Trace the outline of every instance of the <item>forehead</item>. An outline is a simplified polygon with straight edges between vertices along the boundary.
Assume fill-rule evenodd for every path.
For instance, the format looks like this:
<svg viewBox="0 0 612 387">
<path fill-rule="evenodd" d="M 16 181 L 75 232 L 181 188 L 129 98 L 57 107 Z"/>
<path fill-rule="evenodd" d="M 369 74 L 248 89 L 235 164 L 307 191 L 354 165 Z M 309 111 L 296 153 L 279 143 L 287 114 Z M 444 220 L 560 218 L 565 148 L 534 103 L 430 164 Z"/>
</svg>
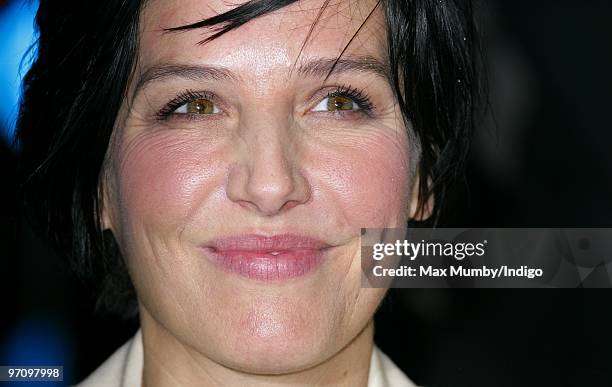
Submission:
<svg viewBox="0 0 612 387">
<path fill-rule="evenodd" d="M 231 10 L 242 3 L 216 0 L 153 0 L 148 2 L 141 15 L 141 31 L 139 60 L 141 68 L 158 63 L 173 63 L 212 64 L 227 67 L 248 67 L 248 73 L 275 72 L 287 70 L 299 60 L 324 57 L 336 58 L 346 48 L 345 55 L 355 54 L 372 56 L 383 60 L 386 50 L 386 29 L 381 5 L 375 8 L 376 2 L 368 0 L 339 0 L 335 1 L 315 0 L 298 1 L 286 7 L 252 20 L 212 41 L 204 44 L 198 44 L 215 30 L 203 28 L 168 33 L 165 29 L 190 24 Z"/>
</svg>

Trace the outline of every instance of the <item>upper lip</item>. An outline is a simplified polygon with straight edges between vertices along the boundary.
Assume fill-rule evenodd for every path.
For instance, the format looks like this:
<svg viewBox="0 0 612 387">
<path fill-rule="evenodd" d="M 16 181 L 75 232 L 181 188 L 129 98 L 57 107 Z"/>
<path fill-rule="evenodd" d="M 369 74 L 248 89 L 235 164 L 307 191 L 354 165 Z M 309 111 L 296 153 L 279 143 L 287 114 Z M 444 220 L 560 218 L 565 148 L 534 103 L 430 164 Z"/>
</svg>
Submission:
<svg viewBox="0 0 612 387">
<path fill-rule="evenodd" d="M 316 238 L 295 234 L 280 234 L 268 236 L 257 234 L 243 234 L 215 239 L 204 245 L 216 251 L 251 251 L 268 253 L 286 250 L 309 249 L 324 249 L 332 246 Z"/>
</svg>

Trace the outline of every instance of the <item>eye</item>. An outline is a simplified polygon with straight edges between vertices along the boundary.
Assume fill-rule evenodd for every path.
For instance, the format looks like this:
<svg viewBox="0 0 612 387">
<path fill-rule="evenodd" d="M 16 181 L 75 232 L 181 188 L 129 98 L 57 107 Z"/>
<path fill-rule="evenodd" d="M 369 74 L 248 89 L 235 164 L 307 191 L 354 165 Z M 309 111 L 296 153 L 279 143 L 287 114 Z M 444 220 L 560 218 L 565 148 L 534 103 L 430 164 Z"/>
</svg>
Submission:
<svg viewBox="0 0 612 387">
<path fill-rule="evenodd" d="M 216 96 L 211 93 L 203 91 L 197 91 L 187 90 L 182 92 L 163 106 L 156 114 L 157 120 L 164 121 L 172 118 L 189 119 L 193 119 L 197 117 L 211 115 L 222 113 L 222 111 L 219 107 Z"/>
<path fill-rule="evenodd" d="M 187 102 L 181 105 L 175 109 L 173 113 L 178 114 L 210 114 L 219 113 L 219 109 L 211 100 L 203 98 L 198 98 Z"/>
<path fill-rule="evenodd" d="M 311 111 L 316 112 L 324 112 L 333 113 L 334 117 L 336 115 L 347 118 L 354 113 L 357 114 L 357 113 L 369 116 L 373 110 L 374 107 L 369 97 L 364 90 L 357 89 L 350 86 L 340 86 L 327 93 L 327 95 L 321 100 L 316 105 Z"/>
<path fill-rule="evenodd" d="M 357 102 L 356 102 L 351 98 L 346 96 L 340 95 L 330 95 L 320 101 L 312 110 L 316 112 L 327 111 L 353 111 L 361 109 Z"/>
</svg>

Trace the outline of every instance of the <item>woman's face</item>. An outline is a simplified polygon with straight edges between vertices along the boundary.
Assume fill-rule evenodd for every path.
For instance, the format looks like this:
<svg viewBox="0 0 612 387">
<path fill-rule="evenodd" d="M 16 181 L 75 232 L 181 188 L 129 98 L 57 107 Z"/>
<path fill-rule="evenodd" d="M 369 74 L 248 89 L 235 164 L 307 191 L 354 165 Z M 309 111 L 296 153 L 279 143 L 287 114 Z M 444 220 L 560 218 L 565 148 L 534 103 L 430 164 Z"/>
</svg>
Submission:
<svg viewBox="0 0 612 387">
<path fill-rule="evenodd" d="M 104 222 L 116 236 L 138 294 L 142 325 L 162 329 L 191 350 L 227 367 L 261 373 L 278 373 L 307 368 L 321 362 L 338 352 L 367 327 L 385 291 L 360 287 L 360 227 L 401 227 L 406 220 L 412 190 L 410 147 L 403 122 L 385 74 L 386 35 L 382 9 L 377 9 L 347 48 L 330 77 L 325 79 L 336 59 L 372 9 L 374 1 L 342 1 L 328 5 L 305 42 L 324 0 L 302 1 L 252 21 L 206 44 L 197 43 L 208 35 L 208 30 L 197 29 L 165 34 L 162 29 L 188 24 L 234 8 L 219 0 L 161 1 L 149 1 L 141 16 L 141 35 L 138 66 L 117 123 L 107 171 Z"/>
</svg>

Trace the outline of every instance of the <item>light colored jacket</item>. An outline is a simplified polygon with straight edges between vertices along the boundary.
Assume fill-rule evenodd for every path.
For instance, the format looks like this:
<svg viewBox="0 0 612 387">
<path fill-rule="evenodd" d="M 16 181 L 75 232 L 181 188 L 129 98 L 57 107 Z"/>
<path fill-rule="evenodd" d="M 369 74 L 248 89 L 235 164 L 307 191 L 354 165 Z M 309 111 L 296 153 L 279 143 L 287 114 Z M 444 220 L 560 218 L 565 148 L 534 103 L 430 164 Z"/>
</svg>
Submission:
<svg viewBox="0 0 612 387">
<path fill-rule="evenodd" d="M 112 355 L 88 377 L 76 386 L 81 387 L 141 387 L 143 360 L 143 348 L 141 331 L 139 331 Z M 416 387 L 396 365 L 375 345 L 371 358 L 368 382 L 368 387 Z"/>
</svg>

